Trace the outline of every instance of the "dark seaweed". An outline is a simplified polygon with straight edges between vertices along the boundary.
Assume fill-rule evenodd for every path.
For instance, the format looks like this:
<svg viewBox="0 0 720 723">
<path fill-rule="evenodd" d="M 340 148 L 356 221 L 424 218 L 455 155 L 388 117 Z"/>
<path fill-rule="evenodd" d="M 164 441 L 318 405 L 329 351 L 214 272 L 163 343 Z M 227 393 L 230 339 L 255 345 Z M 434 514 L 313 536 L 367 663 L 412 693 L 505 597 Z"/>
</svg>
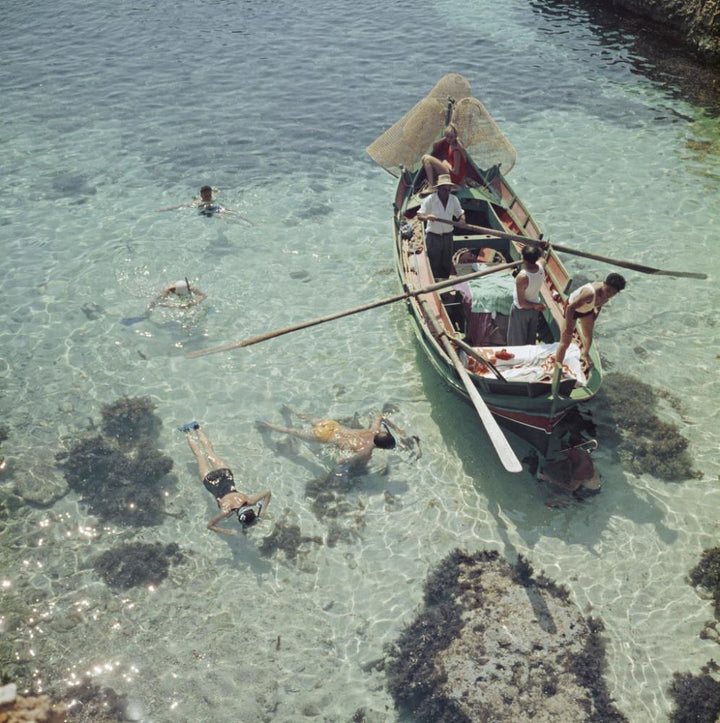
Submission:
<svg viewBox="0 0 720 723">
<path fill-rule="evenodd" d="M 155 405 L 149 397 L 143 397 L 133 398 L 123 397 L 101 408 L 102 422 L 102 430 L 105 436 L 114 440 L 122 446 L 131 446 L 136 444 L 141 440 L 157 440 L 162 424 L 161 419 L 154 413 Z"/>
<path fill-rule="evenodd" d="M 710 592 L 713 598 L 715 606 L 715 616 L 720 620 L 720 547 L 715 547 L 704 551 L 698 564 L 689 572 L 689 578 L 692 585 L 696 587 L 701 586 Z"/>
<path fill-rule="evenodd" d="M 676 425 L 661 420 L 657 415 L 658 398 L 665 398 L 678 410 L 681 402 L 668 394 L 658 391 L 649 385 L 629 375 L 613 373 L 606 375 L 599 398 L 607 407 L 611 422 L 617 433 L 618 455 L 634 474 L 648 473 L 660 479 L 671 481 L 702 477 L 702 472 L 693 468 L 693 461 L 688 450 L 688 441 L 679 431 Z"/>
<path fill-rule="evenodd" d="M 322 539 L 318 537 L 306 536 L 302 535 L 299 525 L 278 521 L 275 526 L 271 534 L 264 538 L 259 546 L 259 552 L 265 556 L 271 556 L 279 549 L 284 551 L 287 559 L 295 562 L 301 545 L 308 542 L 316 544 L 322 544 Z"/>
<path fill-rule="evenodd" d="M 141 543 L 136 542 L 119 545 L 99 555 L 94 562 L 94 568 L 108 586 L 122 591 L 136 586 L 157 585 L 167 577 L 170 564 L 177 564 L 185 558 L 177 544 L 173 543 L 169 545 Z"/>
<path fill-rule="evenodd" d="M 720 683 L 709 674 L 709 665 L 702 667 L 702 675 L 695 676 L 691 674 L 675 672 L 673 676 L 673 680 L 669 687 L 669 692 L 675 703 L 675 707 L 670 716 L 671 723 L 716 723 L 720 714 Z"/>
<path fill-rule="evenodd" d="M 132 399 L 122 398 L 102 408 L 104 436 L 98 435 L 76 441 L 67 453 L 56 455 L 69 486 L 81 495 L 81 503 L 87 506 L 90 512 L 103 520 L 131 526 L 148 526 L 160 524 L 164 516 L 164 497 L 158 488 L 172 469 L 174 461 L 157 450 L 153 441 L 162 423 L 153 412 L 154 404 L 147 398 Z"/>
</svg>

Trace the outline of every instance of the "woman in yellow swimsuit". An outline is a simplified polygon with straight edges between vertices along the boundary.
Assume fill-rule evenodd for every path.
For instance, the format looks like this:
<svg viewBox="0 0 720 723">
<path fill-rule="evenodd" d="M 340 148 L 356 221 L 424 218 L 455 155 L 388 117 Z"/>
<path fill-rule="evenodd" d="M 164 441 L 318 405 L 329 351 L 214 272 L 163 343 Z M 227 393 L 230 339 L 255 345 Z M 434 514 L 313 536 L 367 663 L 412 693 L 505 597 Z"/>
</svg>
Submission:
<svg viewBox="0 0 720 723">
<path fill-rule="evenodd" d="M 327 419 L 316 419 L 306 414 L 285 406 L 286 411 L 293 413 L 311 425 L 311 429 L 301 429 L 279 426 L 266 421 L 257 422 L 259 427 L 264 427 L 309 441 L 324 444 L 330 444 L 342 451 L 351 453 L 351 456 L 342 458 L 337 461 L 341 464 L 351 464 L 368 462 L 375 448 L 392 449 L 396 447 L 397 443 L 391 429 L 402 435 L 406 433 L 381 414 L 376 416 L 370 429 L 356 429 L 345 427 L 335 420 Z"/>
</svg>

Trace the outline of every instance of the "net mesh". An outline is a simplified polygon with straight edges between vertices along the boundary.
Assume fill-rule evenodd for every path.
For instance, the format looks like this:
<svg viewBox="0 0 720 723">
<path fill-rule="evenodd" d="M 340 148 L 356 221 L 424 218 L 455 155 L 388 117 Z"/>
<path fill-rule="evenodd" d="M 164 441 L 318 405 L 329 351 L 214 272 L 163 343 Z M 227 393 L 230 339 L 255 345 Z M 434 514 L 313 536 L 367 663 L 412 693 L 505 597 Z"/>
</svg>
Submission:
<svg viewBox="0 0 720 723">
<path fill-rule="evenodd" d="M 421 157 L 430 150 L 434 141 L 440 138 L 446 123 L 448 97 L 455 101 L 452 120 L 458 128 L 459 139 L 465 146 L 474 162 L 484 170 L 500 162 L 506 174 L 515 164 L 517 154 L 480 102 L 470 96 L 470 84 L 461 74 L 453 73 L 444 76 L 424 99 L 419 102 L 389 129 L 366 148 L 367 152 L 373 160 L 394 176 L 400 176 L 400 166 L 414 172 L 420 167 Z"/>
<path fill-rule="evenodd" d="M 515 150 L 501 131 L 480 101 L 473 97 L 465 97 L 456 103 L 453 113 L 452 120 L 458 129 L 458 136 L 476 165 L 485 170 L 497 164 L 502 164 L 502 171 L 505 175 L 513 168 L 517 159 Z"/>
<path fill-rule="evenodd" d="M 441 79 L 427 96 L 419 102 L 389 129 L 366 148 L 367 152 L 373 160 L 394 176 L 400 176 L 400 165 L 413 172 L 419 168 L 422 155 L 426 153 L 441 133 L 445 125 L 448 96 L 456 100 L 469 96 L 470 86 L 466 79 L 458 74 L 448 74 Z"/>
</svg>

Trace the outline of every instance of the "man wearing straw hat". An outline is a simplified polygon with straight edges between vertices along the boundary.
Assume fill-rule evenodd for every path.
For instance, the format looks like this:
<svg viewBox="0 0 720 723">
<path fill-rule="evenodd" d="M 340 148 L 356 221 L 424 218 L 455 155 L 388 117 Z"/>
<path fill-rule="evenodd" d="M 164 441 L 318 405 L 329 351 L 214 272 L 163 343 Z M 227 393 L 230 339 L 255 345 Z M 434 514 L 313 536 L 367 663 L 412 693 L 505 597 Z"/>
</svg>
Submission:
<svg viewBox="0 0 720 723">
<path fill-rule="evenodd" d="M 427 222 L 426 231 L 426 248 L 431 267 L 435 278 L 448 278 L 454 271 L 452 262 L 453 248 L 453 221 L 465 222 L 465 215 L 459 200 L 450 192 L 458 188 L 452 181 L 449 174 L 441 174 L 433 188 L 434 192 L 422 201 L 417 217 L 420 221 Z"/>
</svg>

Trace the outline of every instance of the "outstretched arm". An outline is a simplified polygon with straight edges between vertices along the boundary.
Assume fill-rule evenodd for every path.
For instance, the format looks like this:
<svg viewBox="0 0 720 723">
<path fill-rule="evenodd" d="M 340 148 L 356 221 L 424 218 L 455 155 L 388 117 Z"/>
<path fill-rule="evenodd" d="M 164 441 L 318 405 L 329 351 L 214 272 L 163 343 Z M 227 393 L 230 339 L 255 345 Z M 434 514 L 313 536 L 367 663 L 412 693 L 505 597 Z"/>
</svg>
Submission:
<svg viewBox="0 0 720 723">
<path fill-rule="evenodd" d="M 271 498 L 271 493 L 268 489 L 255 495 L 248 497 L 247 505 L 253 506 L 260 503 L 260 508 L 258 513 L 258 517 L 262 517 L 266 510 Z"/>
<path fill-rule="evenodd" d="M 230 535 L 235 535 L 238 533 L 234 530 L 228 530 L 217 526 L 217 523 L 231 514 L 232 514 L 233 510 L 225 512 L 221 512 L 210 520 L 207 525 L 207 529 L 220 533 Z"/>
</svg>

